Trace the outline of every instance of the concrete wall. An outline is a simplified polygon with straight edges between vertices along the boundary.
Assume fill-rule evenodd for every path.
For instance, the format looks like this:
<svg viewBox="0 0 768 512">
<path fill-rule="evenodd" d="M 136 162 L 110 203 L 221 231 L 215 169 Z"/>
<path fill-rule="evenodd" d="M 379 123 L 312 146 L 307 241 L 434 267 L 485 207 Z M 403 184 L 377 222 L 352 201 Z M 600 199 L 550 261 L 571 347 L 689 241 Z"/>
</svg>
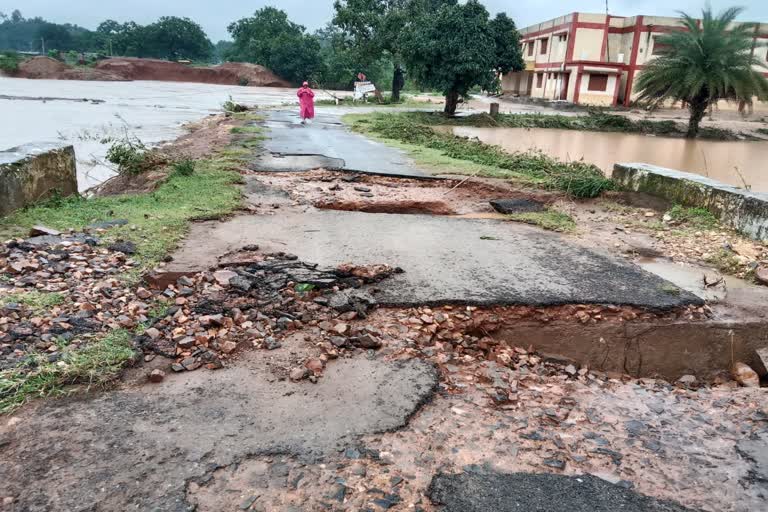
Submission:
<svg viewBox="0 0 768 512">
<path fill-rule="evenodd" d="M 711 212 L 724 224 L 756 240 L 768 240 L 768 194 L 755 193 L 723 184 L 699 175 L 643 164 L 615 164 L 612 179 L 624 190 L 643 193 L 662 198 L 672 203 L 685 206 L 705 208 Z"/>
<path fill-rule="evenodd" d="M 579 61 L 601 61 L 601 53 L 604 36 L 604 29 L 578 28 L 576 32 L 576 37 L 574 45 L 573 59 Z"/>
<path fill-rule="evenodd" d="M 57 144 L 30 144 L 0 152 L 0 215 L 6 215 L 15 210 L 49 197 L 56 193 L 65 196 L 77 194 L 76 160 L 73 146 Z"/>
</svg>

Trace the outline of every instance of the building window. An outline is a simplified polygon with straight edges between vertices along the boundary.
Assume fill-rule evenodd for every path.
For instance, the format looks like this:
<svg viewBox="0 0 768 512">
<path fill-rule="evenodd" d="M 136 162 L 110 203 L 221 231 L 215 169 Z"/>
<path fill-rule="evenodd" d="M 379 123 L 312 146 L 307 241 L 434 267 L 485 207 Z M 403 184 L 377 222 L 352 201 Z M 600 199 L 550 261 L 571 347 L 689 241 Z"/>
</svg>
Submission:
<svg viewBox="0 0 768 512">
<path fill-rule="evenodd" d="M 547 53 L 548 45 L 548 38 L 545 38 L 540 40 L 540 54 L 542 54 L 542 55 Z"/>
<path fill-rule="evenodd" d="M 538 73 L 537 76 L 537 83 L 536 87 L 540 89 L 543 85 L 544 73 Z"/>
<path fill-rule="evenodd" d="M 528 43 L 528 56 L 533 56 L 535 43 L 536 42 L 532 41 Z"/>
<path fill-rule="evenodd" d="M 608 80 L 608 74 L 590 74 L 589 78 L 588 87 L 588 91 L 597 91 L 604 92 L 607 90 Z"/>
<path fill-rule="evenodd" d="M 661 42 L 659 37 L 654 37 L 653 44 L 652 55 L 656 56 L 661 55 L 669 51 L 670 46 Z"/>
</svg>

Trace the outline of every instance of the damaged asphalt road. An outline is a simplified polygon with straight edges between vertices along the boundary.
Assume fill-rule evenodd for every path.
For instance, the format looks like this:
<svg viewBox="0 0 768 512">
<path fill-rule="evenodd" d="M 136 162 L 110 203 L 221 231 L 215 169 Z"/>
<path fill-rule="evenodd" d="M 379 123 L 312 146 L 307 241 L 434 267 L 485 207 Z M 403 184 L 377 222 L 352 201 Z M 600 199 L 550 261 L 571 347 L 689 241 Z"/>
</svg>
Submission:
<svg viewBox="0 0 768 512">
<path fill-rule="evenodd" d="M 187 483 L 205 481 L 208 472 L 258 454 L 286 453 L 305 461 L 314 461 L 355 443 L 357 436 L 400 428 L 431 395 L 437 383 L 437 374 L 430 365 L 417 360 L 394 363 L 359 359 L 338 362 L 328 369 L 328 377 L 316 385 L 290 383 L 269 378 L 269 365 L 275 363 L 261 353 L 253 353 L 233 367 L 221 372 L 187 373 L 153 387 L 151 393 L 143 386 L 76 400 L 52 401 L 31 407 L 14 418 L 11 426 L 0 427 L 0 447 L 3 457 L 0 474 L 4 495 L 14 496 L 19 511 L 129 510 L 189 511 L 185 496 Z"/>
<path fill-rule="evenodd" d="M 338 115 L 319 113 L 311 125 L 301 125 L 295 112 L 279 110 L 270 113 L 265 125 L 269 130 L 269 139 L 264 144 L 266 152 L 255 159 L 251 164 L 251 169 L 259 171 L 303 171 L 320 168 L 332 170 L 343 170 L 374 174 L 422 178 L 427 178 L 429 175 L 417 169 L 412 161 L 401 151 L 391 148 L 350 131 L 342 124 Z M 375 171 L 371 166 L 375 161 Z"/>
<path fill-rule="evenodd" d="M 638 494 L 619 485 L 614 485 L 592 475 L 568 476 L 549 474 L 530 474 L 526 473 L 508 474 L 472 470 L 456 475 L 439 474 L 433 480 L 429 490 L 429 495 L 433 502 L 444 506 L 444 512 L 603 512 L 693 512 L 675 503 L 656 499 Z"/>
<path fill-rule="evenodd" d="M 259 244 L 265 251 L 288 251 L 301 259 L 325 266 L 336 266 L 343 263 L 372 264 L 384 262 L 405 269 L 404 273 L 376 286 L 380 291 L 375 295 L 379 304 L 398 306 L 444 304 L 519 304 L 543 306 L 575 303 L 628 305 L 661 310 L 702 303 L 701 299 L 634 265 L 566 241 L 562 236 L 527 226 L 494 220 L 463 219 L 441 216 L 382 214 L 310 209 L 306 210 L 282 208 L 277 216 L 239 216 L 225 222 L 196 224 L 177 255 L 169 270 L 202 270 L 216 264 L 216 255 L 232 251 L 249 244 Z"/>
</svg>

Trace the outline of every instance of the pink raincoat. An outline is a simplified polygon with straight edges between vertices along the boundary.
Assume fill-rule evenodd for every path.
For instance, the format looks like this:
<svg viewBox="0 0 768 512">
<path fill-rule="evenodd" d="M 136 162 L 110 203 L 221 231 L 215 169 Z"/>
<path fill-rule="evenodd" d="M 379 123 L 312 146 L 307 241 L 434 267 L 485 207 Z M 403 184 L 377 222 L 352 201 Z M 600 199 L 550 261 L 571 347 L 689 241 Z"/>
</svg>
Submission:
<svg viewBox="0 0 768 512">
<path fill-rule="evenodd" d="M 300 103 L 300 117 L 303 119 L 313 119 L 315 115 L 314 110 L 314 93 L 306 82 L 298 91 L 297 93 Z"/>
</svg>

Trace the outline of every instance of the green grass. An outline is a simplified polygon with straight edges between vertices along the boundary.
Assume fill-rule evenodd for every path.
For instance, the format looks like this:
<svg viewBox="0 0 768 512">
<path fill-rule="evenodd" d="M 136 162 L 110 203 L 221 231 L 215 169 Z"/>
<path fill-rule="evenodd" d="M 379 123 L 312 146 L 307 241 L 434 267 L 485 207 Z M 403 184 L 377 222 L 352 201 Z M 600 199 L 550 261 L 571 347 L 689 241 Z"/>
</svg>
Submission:
<svg viewBox="0 0 768 512">
<path fill-rule="evenodd" d="M 666 213 L 676 222 L 697 230 L 703 230 L 714 229 L 718 227 L 719 223 L 716 217 L 709 211 L 703 208 L 686 208 L 679 205 L 676 205 Z"/>
<path fill-rule="evenodd" d="M 767 135 L 768 137 L 768 128 L 759 128 L 755 131 L 763 135 Z"/>
<path fill-rule="evenodd" d="M 419 124 L 431 126 L 453 126 L 556 129 L 588 131 L 632 133 L 666 136 L 681 137 L 685 135 L 687 127 L 672 120 L 655 121 L 647 120 L 632 120 L 622 115 L 610 114 L 600 110 L 591 110 L 583 115 L 574 116 L 539 114 L 500 114 L 492 116 L 486 113 L 459 117 L 446 116 L 439 112 L 412 112 L 404 114 L 411 120 Z M 707 127 L 701 129 L 699 138 L 717 140 L 738 140 L 743 136 L 728 130 Z"/>
<path fill-rule="evenodd" d="M 572 217 L 566 213 L 552 209 L 548 209 L 540 212 L 535 212 L 521 213 L 508 215 L 509 220 L 535 225 L 543 229 L 557 232 L 568 233 L 575 231 L 576 227 L 576 223 Z"/>
<path fill-rule="evenodd" d="M 240 205 L 241 193 L 236 185 L 241 178 L 238 174 L 229 170 L 236 161 L 228 156 L 218 155 L 212 158 L 197 161 L 195 173 L 188 176 L 172 173 L 166 182 L 153 192 L 145 194 L 99 197 L 88 199 L 73 197 L 45 203 L 22 210 L 0 220 L 0 240 L 25 235 L 34 224 L 42 224 L 60 230 L 74 229 L 79 230 L 94 222 L 119 218 L 129 220 L 127 225 L 110 229 L 103 235 L 105 243 L 120 238 L 134 242 L 137 246 L 137 254 L 133 257 L 139 264 L 135 272 L 139 273 L 157 264 L 173 249 L 185 233 L 190 222 L 196 218 L 223 216 L 232 212 Z"/>
<path fill-rule="evenodd" d="M 596 166 L 582 162 L 561 162 L 542 153 L 507 153 L 497 147 L 474 140 L 436 131 L 429 125 L 421 124 L 414 113 L 374 113 L 362 115 L 349 115 L 344 118 L 356 131 L 375 136 L 385 141 L 433 150 L 429 155 L 433 160 L 436 155 L 449 158 L 446 164 L 457 161 L 469 162 L 479 167 L 477 171 L 479 175 L 500 178 L 515 178 L 543 188 L 562 190 L 575 197 L 597 197 L 602 191 L 612 188 L 612 183 Z M 441 172 L 467 173 L 465 166 L 454 167 L 448 164 Z M 417 154 L 411 153 L 420 162 Z"/>
<path fill-rule="evenodd" d="M 40 313 L 64 302 L 65 298 L 63 294 L 56 292 L 49 292 L 32 291 L 28 292 L 16 293 L 0 298 L 0 304 L 5 305 L 5 304 L 14 303 L 22 304 L 30 309 L 35 313 Z"/>
<path fill-rule="evenodd" d="M 116 378 L 126 363 L 135 355 L 131 343 L 131 334 L 123 330 L 114 330 L 101 339 L 77 350 L 69 350 L 65 348 L 59 361 L 51 364 L 42 356 L 38 357 L 37 364 L 32 370 L 18 369 L 8 370 L 0 372 L 0 414 L 9 414 L 31 399 L 51 396 L 60 396 L 67 393 L 67 385 L 80 384 L 90 387 L 103 385 Z"/>
</svg>

